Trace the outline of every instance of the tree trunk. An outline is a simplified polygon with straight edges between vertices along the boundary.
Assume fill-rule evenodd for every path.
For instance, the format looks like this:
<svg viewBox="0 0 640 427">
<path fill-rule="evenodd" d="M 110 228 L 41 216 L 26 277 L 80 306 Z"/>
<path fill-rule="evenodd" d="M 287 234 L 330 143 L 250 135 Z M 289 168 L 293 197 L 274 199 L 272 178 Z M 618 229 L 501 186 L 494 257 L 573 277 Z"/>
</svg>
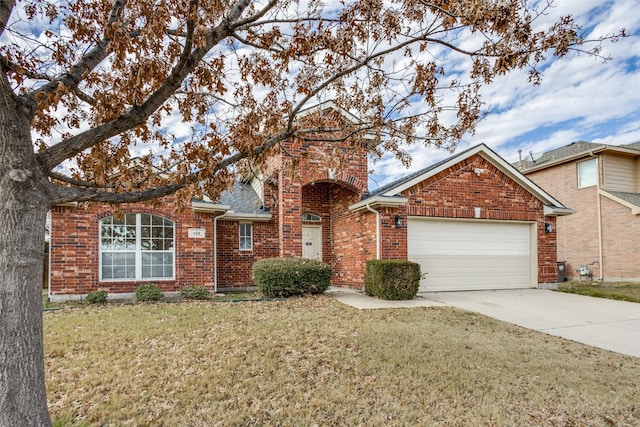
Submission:
<svg viewBox="0 0 640 427">
<path fill-rule="evenodd" d="M 46 180 L 35 159 L 31 139 L 29 114 L 13 95 L 4 75 L 0 80 L 0 426 L 50 426 L 45 389 L 42 306 L 42 285 L 43 257 L 46 215 L 49 208 Z"/>
</svg>

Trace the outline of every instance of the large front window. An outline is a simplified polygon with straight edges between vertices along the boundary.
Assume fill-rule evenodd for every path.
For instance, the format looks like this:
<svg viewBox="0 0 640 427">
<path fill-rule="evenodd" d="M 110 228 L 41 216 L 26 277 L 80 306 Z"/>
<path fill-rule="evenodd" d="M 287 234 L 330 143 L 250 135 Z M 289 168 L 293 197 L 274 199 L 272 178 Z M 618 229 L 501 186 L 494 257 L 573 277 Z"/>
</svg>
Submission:
<svg viewBox="0 0 640 427">
<path fill-rule="evenodd" d="M 148 214 L 126 214 L 121 220 L 113 216 L 102 219 L 100 223 L 100 280 L 108 280 L 174 279 L 174 223 L 166 218 Z"/>
</svg>

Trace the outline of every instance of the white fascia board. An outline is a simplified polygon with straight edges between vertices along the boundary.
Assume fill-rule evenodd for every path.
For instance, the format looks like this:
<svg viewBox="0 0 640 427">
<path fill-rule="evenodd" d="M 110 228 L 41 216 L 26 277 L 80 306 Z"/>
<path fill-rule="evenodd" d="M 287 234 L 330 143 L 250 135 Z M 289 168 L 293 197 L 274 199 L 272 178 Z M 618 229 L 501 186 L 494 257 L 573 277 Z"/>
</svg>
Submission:
<svg viewBox="0 0 640 427">
<path fill-rule="evenodd" d="M 273 218 L 271 214 L 254 214 L 236 213 L 230 210 L 225 216 L 221 218 L 222 220 L 229 221 L 229 220 L 234 221 L 254 221 L 258 222 L 263 221 L 269 221 Z"/>
<path fill-rule="evenodd" d="M 564 205 L 543 190 L 515 168 L 490 149 L 484 144 L 481 144 L 468 151 L 462 156 L 452 156 L 450 159 L 439 166 L 397 187 L 391 189 L 384 193 L 385 196 L 394 196 L 433 176 L 474 155 L 478 154 L 494 165 L 513 180 L 532 194 L 546 205 L 564 208 Z"/>
<path fill-rule="evenodd" d="M 56 204 L 56 206 L 65 207 L 77 207 L 79 203 L 77 202 L 66 202 L 62 203 Z"/>
<path fill-rule="evenodd" d="M 351 205 L 347 208 L 352 211 L 356 211 L 367 210 L 367 205 L 371 208 L 394 207 L 399 207 L 404 205 L 408 202 L 408 198 L 400 196 L 391 197 L 381 196 L 377 195 L 366 199 Z"/>
<path fill-rule="evenodd" d="M 196 212 L 213 212 L 211 213 L 220 212 L 226 212 L 230 209 L 230 205 L 220 205 L 205 201 L 192 201 L 192 209 Z"/>
<path fill-rule="evenodd" d="M 599 195 L 603 195 L 611 200 L 631 209 L 632 214 L 635 215 L 640 215 L 640 207 L 628 202 L 625 200 L 615 196 L 601 189 L 599 190 L 598 191 Z"/>
<path fill-rule="evenodd" d="M 330 109 L 336 111 L 348 121 L 353 124 L 360 125 L 364 124 L 365 122 L 352 113 L 341 107 L 337 105 L 332 101 L 326 101 L 316 105 L 300 111 L 299 116 L 303 117 L 306 115 Z M 365 140 L 375 140 L 375 135 L 371 132 L 367 132 L 361 137 Z"/>
<path fill-rule="evenodd" d="M 573 214 L 577 212 L 576 210 L 564 207 L 550 206 L 545 205 L 544 208 L 544 215 L 547 216 L 564 216 Z"/>
<path fill-rule="evenodd" d="M 339 113 L 352 123 L 356 124 L 360 124 L 363 122 L 359 118 L 345 109 L 337 105 L 332 101 L 326 101 L 300 111 L 299 116 L 303 117 L 306 115 L 326 110 L 331 109 Z"/>
</svg>

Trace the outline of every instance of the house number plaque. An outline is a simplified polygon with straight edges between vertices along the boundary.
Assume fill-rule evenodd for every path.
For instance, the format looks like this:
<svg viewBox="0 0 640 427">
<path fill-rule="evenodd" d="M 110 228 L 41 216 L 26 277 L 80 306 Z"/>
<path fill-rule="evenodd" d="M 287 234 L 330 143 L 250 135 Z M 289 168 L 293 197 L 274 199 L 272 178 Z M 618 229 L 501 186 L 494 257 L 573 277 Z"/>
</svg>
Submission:
<svg viewBox="0 0 640 427">
<path fill-rule="evenodd" d="M 204 238 L 205 236 L 205 229 L 203 228 L 189 228 L 188 231 L 188 237 L 191 238 Z"/>
</svg>

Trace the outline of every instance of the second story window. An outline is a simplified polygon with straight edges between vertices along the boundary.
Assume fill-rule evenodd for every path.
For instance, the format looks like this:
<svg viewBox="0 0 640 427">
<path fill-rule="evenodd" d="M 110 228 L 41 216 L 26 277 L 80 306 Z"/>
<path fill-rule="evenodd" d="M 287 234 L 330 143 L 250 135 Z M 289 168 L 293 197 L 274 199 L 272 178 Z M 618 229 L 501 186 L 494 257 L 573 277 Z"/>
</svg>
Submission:
<svg viewBox="0 0 640 427">
<path fill-rule="evenodd" d="M 577 165 L 578 171 L 578 188 L 582 188 L 596 185 L 598 177 L 597 168 L 597 159 L 592 159 L 580 162 Z"/>
</svg>

